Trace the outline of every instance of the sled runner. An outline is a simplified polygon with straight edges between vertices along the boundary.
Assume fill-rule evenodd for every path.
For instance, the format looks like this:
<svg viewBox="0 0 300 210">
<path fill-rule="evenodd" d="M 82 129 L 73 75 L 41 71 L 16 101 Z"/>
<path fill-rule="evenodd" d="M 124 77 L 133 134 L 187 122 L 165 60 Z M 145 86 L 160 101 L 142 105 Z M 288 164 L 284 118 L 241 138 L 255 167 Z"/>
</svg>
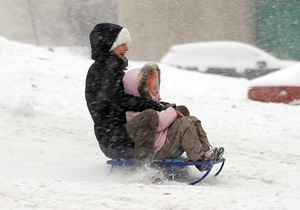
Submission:
<svg viewBox="0 0 300 210">
<path fill-rule="evenodd" d="M 182 167 L 203 165 L 207 166 L 207 170 L 202 174 L 200 178 L 194 181 L 189 183 L 190 185 L 194 185 L 200 182 L 208 176 L 212 169 L 214 165 L 219 164 L 221 164 L 220 168 L 214 176 L 217 176 L 222 170 L 225 163 L 226 158 L 222 158 L 219 160 L 217 160 L 213 162 L 209 162 L 191 161 L 184 159 L 168 159 L 162 162 L 157 162 L 151 163 L 155 166 L 163 167 L 167 169 L 168 170 L 169 180 L 174 181 L 174 167 Z M 113 168 L 117 166 L 130 167 L 134 166 L 134 162 L 124 159 L 112 159 L 107 161 L 107 164 L 111 165 L 111 173 L 113 169 Z"/>
</svg>

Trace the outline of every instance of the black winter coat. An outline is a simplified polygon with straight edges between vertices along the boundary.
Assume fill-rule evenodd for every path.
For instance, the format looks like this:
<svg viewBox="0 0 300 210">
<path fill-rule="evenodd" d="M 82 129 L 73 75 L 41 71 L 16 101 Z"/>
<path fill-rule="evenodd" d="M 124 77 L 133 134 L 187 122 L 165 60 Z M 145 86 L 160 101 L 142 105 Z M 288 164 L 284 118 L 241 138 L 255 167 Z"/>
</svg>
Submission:
<svg viewBox="0 0 300 210">
<path fill-rule="evenodd" d="M 109 50 L 118 34 L 121 29 L 120 26 L 112 24 L 98 24 L 91 33 L 90 39 L 92 50 L 92 57 L 95 61 L 89 69 L 86 79 L 86 84 L 85 95 L 88 108 L 95 125 L 94 128 L 96 137 L 100 145 L 106 147 L 115 147 L 119 146 L 134 147 L 134 142 L 132 141 L 127 133 L 125 125 L 126 123 L 125 111 L 142 111 L 146 109 L 158 109 L 158 105 L 156 102 L 124 93 L 122 81 L 127 64 L 128 63 L 118 57 L 113 53 L 109 53 Z M 106 33 L 108 31 L 111 33 Z"/>
</svg>

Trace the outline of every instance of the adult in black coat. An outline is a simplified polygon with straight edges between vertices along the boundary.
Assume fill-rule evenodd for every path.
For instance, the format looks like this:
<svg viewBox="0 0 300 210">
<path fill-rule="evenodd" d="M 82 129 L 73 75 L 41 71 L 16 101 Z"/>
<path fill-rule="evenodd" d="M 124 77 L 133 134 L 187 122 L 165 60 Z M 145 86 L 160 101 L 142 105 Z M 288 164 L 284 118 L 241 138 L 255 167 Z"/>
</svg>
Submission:
<svg viewBox="0 0 300 210">
<path fill-rule="evenodd" d="M 109 23 L 102 23 L 95 26 L 90 35 L 90 40 L 92 52 L 92 59 L 96 61 L 92 64 L 87 73 L 85 95 L 88 108 L 94 123 L 94 131 L 100 147 L 103 153 L 110 158 L 133 158 L 135 143 L 129 136 L 126 130 L 126 122 L 125 111 L 143 111 L 147 109 L 161 110 L 162 106 L 156 102 L 144 98 L 138 97 L 124 93 L 122 81 L 127 64 L 127 60 L 125 54 L 128 49 L 127 45 L 131 40 L 130 35 L 127 29 L 115 24 Z"/>
</svg>

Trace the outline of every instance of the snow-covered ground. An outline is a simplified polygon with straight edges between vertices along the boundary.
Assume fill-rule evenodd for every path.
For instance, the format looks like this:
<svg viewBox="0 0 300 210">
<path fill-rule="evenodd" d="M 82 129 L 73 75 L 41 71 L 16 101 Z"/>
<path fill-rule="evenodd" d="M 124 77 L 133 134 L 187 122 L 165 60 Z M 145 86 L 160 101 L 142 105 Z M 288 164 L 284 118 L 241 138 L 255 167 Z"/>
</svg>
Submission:
<svg viewBox="0 0 300 210">
<path fill-rule="evenodd" d="M 162 65 L 162 96 L 163 100 L 188 106 L 192 114 L 200 118 L 212 144 L 225 147 L 226 164 L 221 174 L 217 177 L 210 176 L 197 185 L 191 186 L 179 181 L 171 182 L 166 180 L 159 184 L 150 183 L 149 178 L 156 174 L 156 170 L 146 169 L 135 172 L 117 170 L 111 175 L 106 164 L 107 158 L 101 153 L 93 133 L 93 124 L 86 107 L 84 96 L 85 77 L 92 60 L 77 51 L 58 48 L 49 49 L 13 42 L 0 37 L 0 120 L 1 129 L 0 134 L 0 209 L 62 209 L 141 210 L 245 209 L 270 209 L 295 210 L 300 208 L 300 181 L 299 177 L 300 165 L 300 106 L 256 102 L 247 99 L 248 80 L 200 73 L 182 70 Z M 199 173 L 193 166 L 189 171 L 194 178 Z M 131 69 L 144 63 L 130 61 Z"/>
</svg>

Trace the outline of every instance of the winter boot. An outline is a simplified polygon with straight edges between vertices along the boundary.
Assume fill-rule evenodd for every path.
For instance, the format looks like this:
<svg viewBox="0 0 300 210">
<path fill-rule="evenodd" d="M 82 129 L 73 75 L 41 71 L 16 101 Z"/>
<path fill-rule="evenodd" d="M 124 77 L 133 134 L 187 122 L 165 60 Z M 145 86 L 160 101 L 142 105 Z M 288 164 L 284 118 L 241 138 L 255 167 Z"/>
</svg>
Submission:
<svg viewBox="0 0 300 210">
<path fill-rule="evenodd" d="M 204 155 L 203 161 L 212 162 L 210 161 L 215 161 L 217 159 L 218 155 L 218 148 L 214 147 L 211 148 L 211 149 L 207 151 Z"/>
<path fill-rule="evenodd" d="M 209 162 L 217 160 L 218 154 L 218 148 L 214 147 L 211 148 L 211 149 L 206 152 L 205 153 L 200 161 Z M 195 166 L 198 170 L 202 172 L 203 171 L 204 171 L 208 169 L 208 166 L 206 165 L 195 165 Z"/>
<path fill-rule="evenodd" d="M 216 160 L 220 160 L 222 158 L 225 151 L 223 147 L 218 147 L 217 150 L 217 156 Z"/>
</svg>

